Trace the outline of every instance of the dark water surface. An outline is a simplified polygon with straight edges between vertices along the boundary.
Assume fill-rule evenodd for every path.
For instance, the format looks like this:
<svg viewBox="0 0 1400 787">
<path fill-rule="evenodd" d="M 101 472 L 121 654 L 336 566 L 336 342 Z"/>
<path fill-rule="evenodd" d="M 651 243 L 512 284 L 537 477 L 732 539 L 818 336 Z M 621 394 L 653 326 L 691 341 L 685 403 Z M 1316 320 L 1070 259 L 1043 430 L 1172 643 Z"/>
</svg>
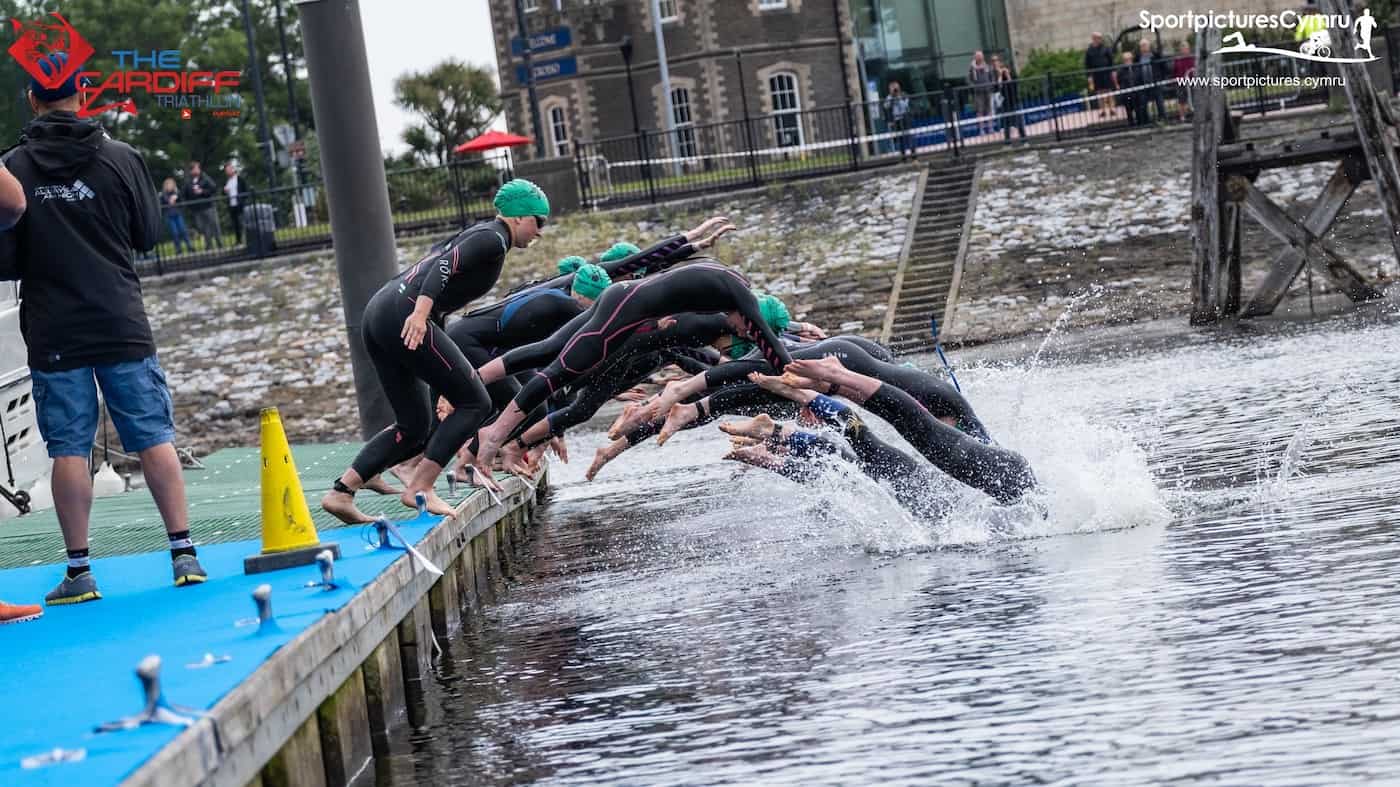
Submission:
<svg viewBox="0 0 1400 787">
<path fill-rule="evenodd" d="M 447 643 L 448 654 L 425 690 L 418 725 L 396 737 L 393 756 L 375 763 L 381 784 L 464 785 L 530 782 L 611 784 L 1041 782 L 1137 784 L 1177 779 L 1253 784 L 1399 781 L 1400 551 L 1395 536 L 1400 470 L 1400 321 L 1374 311 L 1249 337 L 1192 336 L 1141 351 L 1122 347 L 1063 360 L 964 369 L 959 376 L 982 417 L 1003 443 L 1027 454 L 1045 485 L 1049 519 L 998 509 L 966 489 L 935 489 L 951 508 L 939 522 L 915 522 L 858 472 L 834 471 L 812 488 L 719 460 L 728 445 L 713 428 L 625 454 L 590 485 L 580 478 L 601 436 L 585 433 L 572 441 L 573 465 L 552 467 L 553 489 L 520 574 L 480 622 Z"/>
</svg>

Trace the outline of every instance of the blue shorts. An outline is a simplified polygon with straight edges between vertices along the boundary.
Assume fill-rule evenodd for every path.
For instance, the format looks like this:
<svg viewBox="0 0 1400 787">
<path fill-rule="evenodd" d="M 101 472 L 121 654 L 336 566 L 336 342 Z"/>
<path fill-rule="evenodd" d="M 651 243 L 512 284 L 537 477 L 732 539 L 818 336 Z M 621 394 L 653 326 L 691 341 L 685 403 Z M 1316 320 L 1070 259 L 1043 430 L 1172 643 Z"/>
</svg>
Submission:
<svg viewBox="0 0 1400 787">
<path fill-rule="evenodd" d="M 99 423 L 98 385 L 125 452 L 134 453 L 174 440 L 173 405 L 166 378 L 156 355 L 141 360 L 52 372 L 31 370 L 38 425 L 50 458 L 90 455 Z"/>
</svg>

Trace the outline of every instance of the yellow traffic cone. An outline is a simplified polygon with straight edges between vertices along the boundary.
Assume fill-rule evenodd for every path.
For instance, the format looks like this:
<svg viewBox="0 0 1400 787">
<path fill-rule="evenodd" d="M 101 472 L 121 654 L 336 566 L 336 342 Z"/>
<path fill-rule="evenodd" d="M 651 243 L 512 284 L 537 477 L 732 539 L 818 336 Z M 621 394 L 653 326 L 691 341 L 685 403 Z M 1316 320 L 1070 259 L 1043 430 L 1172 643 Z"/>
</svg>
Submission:
<svg viewBox="0 0 1400 787">
<path fill-rule="evenodd" d="M 311 517 L 277 408 L 269 407 L 261 411 L 260 453 L 261 457 L 261 492 L 262 552 L 244 559 L 245 575 L 316 563 L 316 554 L 328 549 L 339 559 L 340 553 L 338 543 L 321 544 Z"/>
</svg>

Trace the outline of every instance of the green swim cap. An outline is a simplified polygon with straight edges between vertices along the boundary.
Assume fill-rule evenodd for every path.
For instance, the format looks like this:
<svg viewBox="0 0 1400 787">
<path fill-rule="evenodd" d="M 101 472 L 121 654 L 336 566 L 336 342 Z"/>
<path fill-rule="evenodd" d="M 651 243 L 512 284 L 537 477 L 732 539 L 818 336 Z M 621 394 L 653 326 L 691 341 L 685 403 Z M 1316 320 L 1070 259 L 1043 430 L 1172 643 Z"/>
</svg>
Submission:
<svg viewBox="0 0 1400 787">
<path fill-rule="evenodd" d="M 500 215 L 508 217 L 520 217 L 536 215 L 547 217 L 550 213 L 550 206 L 547 196 L 538 186 L 527 180 L 517 178 L 509 181 L 500 187 L 495 196 L 493 202 Z"/>
<path fill-rule="evenodd" d="M 571 255 L 559 260 L 557 264 L 558 274 L 563 275 L 577 272 L 583 266 L 587 264 L 587 260 L 581 256 Z"/>
<path fill-rule="evenodd" d="M 778 297 L 768 294 L 760 294 L 758 298 L 759 311 L 763 319 L 774 332 L 780 334 L 787 328 L 791 321 L 790 314 L 785 304 Z"/>
<path fill-rule="evenodd" d="M 617 242 L 599 256 L 599 262 L 607 262 L 618 261 L 641 251 L 641 249 L 635 245 L 627 242 Z"/>
<path fill-rule="evenodd" d="M 732 335 L 733 340 L 726 352 L 731 360 L 737 360 L 752 352 L 756 345 L 753 341 L 734 335 Z"/>
<path fill-rule="evenodd" d="M 604 269 L 595 264 L 584 264 L 575 272 L 572 287 L 572 293 L 591 299 L 595 299 L 612 283 L 609 275 Z"/>
</svg>

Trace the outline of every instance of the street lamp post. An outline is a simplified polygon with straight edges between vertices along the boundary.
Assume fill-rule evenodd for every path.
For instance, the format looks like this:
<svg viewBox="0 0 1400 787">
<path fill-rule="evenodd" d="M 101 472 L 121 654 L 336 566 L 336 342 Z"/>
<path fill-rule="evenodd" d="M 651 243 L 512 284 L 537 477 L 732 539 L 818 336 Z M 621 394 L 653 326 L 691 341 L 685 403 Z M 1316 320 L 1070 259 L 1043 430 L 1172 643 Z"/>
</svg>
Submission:
<svg viewBox="0 0 1400 787">
<path fill-rule="evenodd" d="M 642 171 L 647 184 L 649 200 L 654 203 L 655 199 L 654 182 L 652 176 L 649 152 L 645 137 L 641 131 L 637 112 L 631 66 L 631 60 L 633 53 L 633 45 L 630 35 L 624 35 L 619 44 L 619 50 L 624 62 L 625 69 L 628 86 L 628 94 L 635 140 L 638 155 L 642 161 Z"/>
<path fill-rule="evenodd" d="M 635 98 L 635 94 L 631 66 L 631 60 L 633 52 L 633 46 L 630 35 L 624 35 L 619 44 L 619 49 L 624 62 L 634 135 L 640 134 L 640 130 Z"/>
<path fill-rule="evenodd" d="M 542 159 L 546 156 L 544 137 L 544 131 L 541 126 L 538 100 L 533 73 L 533 62 L 529 35 L 525 19 L 523 0 L 514 0 L 514 5 L 518 34 L 522 42 L 522 56 L 530 115 L 534 132 L 536 157 Z"/>
</svg>

